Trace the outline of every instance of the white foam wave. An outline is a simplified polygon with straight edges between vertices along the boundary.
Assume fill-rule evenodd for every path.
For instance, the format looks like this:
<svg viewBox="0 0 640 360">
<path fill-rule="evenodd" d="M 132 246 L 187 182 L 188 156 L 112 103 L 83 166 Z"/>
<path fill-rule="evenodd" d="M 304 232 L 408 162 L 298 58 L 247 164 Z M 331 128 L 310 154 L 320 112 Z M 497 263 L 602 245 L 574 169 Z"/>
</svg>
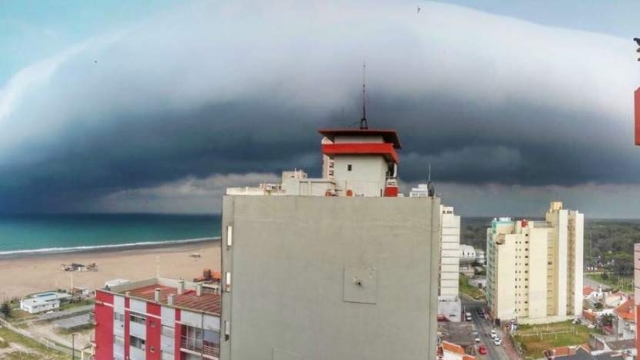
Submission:
<svg viewBox="0 0 640 360">
<path fill-rule="evenodd" d="M 219 240 L 221 237 L 209 237 L 205 238 L 200 238 L 177 240 L 143 242 L 119 244 L 98 245 L 92 246 L 62 247 L 47 248 L 6 251 L 0 252 L 0 258 L 34 255 L 54 254 L 61 253 L 81 252 L 103 250 L 122 250 L 134 248 L 151 247 L 159 247 L 171 245 L 194 243 L 210 240 Z"/>
</svg>

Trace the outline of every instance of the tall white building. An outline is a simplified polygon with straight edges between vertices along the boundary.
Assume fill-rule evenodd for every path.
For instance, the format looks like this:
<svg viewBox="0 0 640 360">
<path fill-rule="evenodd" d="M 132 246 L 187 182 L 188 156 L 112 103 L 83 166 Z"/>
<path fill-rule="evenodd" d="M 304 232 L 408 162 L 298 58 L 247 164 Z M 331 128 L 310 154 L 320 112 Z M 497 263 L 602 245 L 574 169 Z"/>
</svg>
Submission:
<svg viewBox="0 0 640 360">
<path fill-rule="evenodd" d="M 454 214 L 454 208 L 449 206 L 440 205 L 440 259 L 438 279 L 438 315 L 440 319 L 446 319 L 450 321 L 457 322 L 462 320 L 461 309 L 461 303 L 459 297 L 459 277 L 460 255 L 460 216 Z M 435 197 L 433 185 L 430 181 L 428 184 L 419 184 L 417 188 L 411 188 L 410 197 Z"/>
<path fill-rule="evenodd" d="M 494 317 L 503 320 L 517 319 L 522 322 L 537 323 L 556 321 L 581 315 L 582 310 L 583 262 L 583 239 L 584 215 L 580 212 L 563 209 L 562 202 L 552 202 L 543 221 L 514 220 L 510 218 L 495 218 L 487 232 L 487 294 L 489 306 Z"/>
</svg>

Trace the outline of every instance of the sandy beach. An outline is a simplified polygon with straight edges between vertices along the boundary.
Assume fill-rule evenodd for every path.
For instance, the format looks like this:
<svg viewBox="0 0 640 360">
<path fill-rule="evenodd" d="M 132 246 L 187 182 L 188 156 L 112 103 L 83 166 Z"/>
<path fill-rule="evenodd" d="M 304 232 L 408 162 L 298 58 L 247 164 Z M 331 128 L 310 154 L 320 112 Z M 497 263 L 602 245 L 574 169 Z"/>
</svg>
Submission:
<svg viewBox="0 0 640 360">
<path fill-rule="evenodd" d="M 202 242 L 141 249 L 96 251 L 46 255 L 0 260 L 0 300 L 23 296 L 31 293 L 61 288 L 68 289 L 73 286 L 93 289 L 102 287 L 107 280 L 117 279 L 140 280 L 155 277 L 159 267 L 160 276 L 170 278 L 182 278 L 189 280 L 202 275 L 202 270 L 206 268 L 216 271 L 220 271 L 220 242 L 215 239 Z M 78 263 L 83 264 L 96 263 L 98 267 L 97 272 L 66 272 L 61 269 L 61 264 Z M 193 253 L 198 253 L 202 256 L 198 258 L 189 257 Z"/>
</svg>

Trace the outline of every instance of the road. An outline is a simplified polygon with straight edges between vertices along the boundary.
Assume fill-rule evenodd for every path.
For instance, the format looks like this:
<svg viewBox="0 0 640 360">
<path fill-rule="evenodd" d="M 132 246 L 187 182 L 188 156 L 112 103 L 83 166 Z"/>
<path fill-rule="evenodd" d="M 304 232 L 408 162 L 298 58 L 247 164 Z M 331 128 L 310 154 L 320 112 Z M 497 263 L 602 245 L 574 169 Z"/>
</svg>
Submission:
<svg viewBox="0 0 640 360">
<path fill-rule="evenodd" d="M 583 281 L 583 285 L 593 287 L 591 288 L 596 289 L 600 286 L 604 289 L 609 288 L 610 286 L 596 281 L 589 278 L 585 275 Z"/>
<path fill-rule="evenodd" d="M 487 351 L 487 355 L 478 355 L 477 359 L 506 360 L 511 360 L 511 359 L 506 352 L 504 346 L 497 346 L 493 344 L 493 341 L 489 335 L 490 331 L 494 328 L 488 319 L 482 319 L 477 312 L 477 308 L 486 308 L 485 302 L 479 302 L 461 297 L 462 303 L 465 310 L 472 313 L 473 322 L 479 333 L 480 338 Z M 504 339 L 504 335 L 500 329 L 495 328 L 501 338 Z"/>
</svg>

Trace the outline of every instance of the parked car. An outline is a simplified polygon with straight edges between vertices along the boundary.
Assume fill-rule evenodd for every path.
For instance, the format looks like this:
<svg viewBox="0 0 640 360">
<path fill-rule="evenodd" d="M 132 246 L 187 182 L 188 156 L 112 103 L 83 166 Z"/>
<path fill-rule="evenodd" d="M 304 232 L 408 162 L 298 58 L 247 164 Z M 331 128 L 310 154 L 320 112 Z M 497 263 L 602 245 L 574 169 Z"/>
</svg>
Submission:
<svg viewBox="0 0 640 360">
<path fill-rule="evenodd" d="M 487 353 L 487 350 L 485 346 L 484 345 L 480 345 L 478 349 L 479 354 L 484 355 L 488 354 Z"/>
<path fill-rule="evenodd" d="M 499 346 L 502 344 L 502 340 L 498 337 L 497 337 L 495 338 L 494 339 L 494 345 Z"/>
</svg>

